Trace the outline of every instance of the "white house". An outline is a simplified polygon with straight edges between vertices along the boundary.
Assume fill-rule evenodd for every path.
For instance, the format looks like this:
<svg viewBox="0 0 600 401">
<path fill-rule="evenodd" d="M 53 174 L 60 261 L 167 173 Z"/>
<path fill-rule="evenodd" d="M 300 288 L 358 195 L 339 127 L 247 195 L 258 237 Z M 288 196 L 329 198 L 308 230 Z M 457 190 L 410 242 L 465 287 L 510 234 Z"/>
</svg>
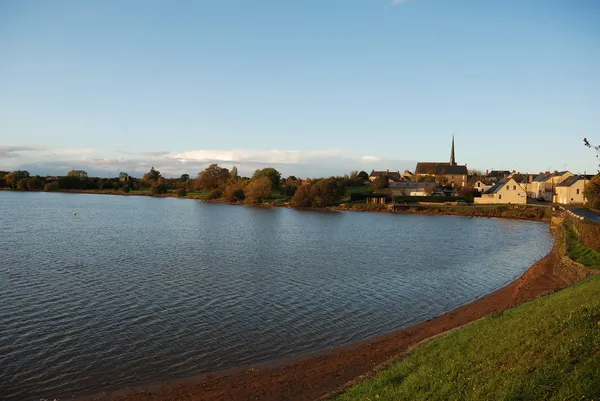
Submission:
<svg viewBox="0 0 600 401">
<path fill-rule="evenodd" d="M 582 204 L 586 202 L 583 192 L 585 186 L 593 176 L 576 175 L 568 178 L 556 185 L 555 189 L 554 202 L 564 204 Z"/>
<path fill-rule="evenodd" d="M 481 198 L 474 198 L 474 202 L 477 204 L 527 204 L 527 198 L 525 189 L 516 181 L 512 178 L 505 178 L 500 181 L 482 194 Z"/>
</svg>

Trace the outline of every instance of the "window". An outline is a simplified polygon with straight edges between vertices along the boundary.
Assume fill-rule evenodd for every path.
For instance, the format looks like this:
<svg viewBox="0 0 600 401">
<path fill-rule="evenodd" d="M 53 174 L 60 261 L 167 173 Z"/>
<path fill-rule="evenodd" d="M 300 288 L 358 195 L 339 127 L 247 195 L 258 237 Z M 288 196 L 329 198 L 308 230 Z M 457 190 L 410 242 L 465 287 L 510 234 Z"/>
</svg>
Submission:
<svg viewBox="0 0 600 401">
<path fill-rule="evenodd" d="M 499 195 L 499 199 L 502 199 L 502 195 L 500 193 Z"/>
<path fill-rule="evenodd" d="M 478 188 L 482 187 L 481 186 L 481 182 L 478 182 L 477 185 Z"/>
<path fill-rule="evenodd" d="M 507 185 L 506 188 L 506 190 L 510 190 L 510 186 Z"/>
<path fill-rule="evenodd" d="M 580 189 L 576 189 L 576 194 L 579 195 L 580 191 Z"/>
<path fill-rule="evenodd" d="M 516 190 L 516 185 L 513 185 L 513 190 Z"/>
</svg>

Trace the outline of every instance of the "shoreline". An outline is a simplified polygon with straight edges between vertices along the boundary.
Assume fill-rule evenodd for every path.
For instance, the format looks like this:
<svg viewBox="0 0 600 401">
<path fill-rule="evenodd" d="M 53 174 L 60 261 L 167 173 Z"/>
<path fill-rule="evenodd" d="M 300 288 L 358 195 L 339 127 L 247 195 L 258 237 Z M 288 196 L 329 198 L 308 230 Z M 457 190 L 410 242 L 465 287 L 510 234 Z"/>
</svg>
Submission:
<svg viewBox="0 0 600 401">
<path fill-rule="evenodd" d="M 116 391 L 76 398 L 82 400 L 243 400 L 251 399 L 270 400 L 290 399 L 299 400 L 327 399 L 363 377 L 372 375 L 380 368 L 400 359 L 421 343 L 471 323 L 493 313 L 508 309 L 541 295 L 559 290 L 588 276 L 589 270 L 565 256 L 564 235 L 562 230 L 553 226 L 554 244 L 549 254 L 532 265 L 519 277 L 499 289 L 441 315 L 409 327 L 376 336 L 368 339 L 313 353 L 252 365 L 142 386 L 134 386 Z"/>
<path fill-rule="evenodd" d="M 180 196 L 174 193 L 155 195 L 148 193 L 125 193 L 121 191 L 77 190 L 58 190 L 50 193 L 105 195 L 128 196 L 138 196 L 158 198 L 170 198 L 196 200 L 206 203 L 223 204 L 234 206 L 245 206 L 272 208 L 285 208 L 308 211 L 353 212 L 370 212 L 396 214 L 430 215 L 430 216 L 443 215 L 508 219 L 513 220 L 532 221 L 549 223 L 551 218 L 544 216 L 529 216 L 518 212 L 513 215 L 507 215 L 496 210 L 493 208 L 513 206 L 518 210 L 523 207 L 542 210 L 542 207 L 551 207 L 551 205 L 545 206 L 531 205 L 518 205 L 496 204 L 481 206 L 472 205 L 468 206 L 458 206 L 439 204 L 412 204 L 404 205 L 397 210 L 392 211 L 388 210 L 386 205 L 352 204 L 341 204 L 336 206 L 318 207 L 302 207 L 297 208 L 287 204 L 266 203 L 254 204 L 249 204 L 242 202 L 229 202 L 223 199 L 206 199 L 202 197 L 190 195 Z"/>
</svg>

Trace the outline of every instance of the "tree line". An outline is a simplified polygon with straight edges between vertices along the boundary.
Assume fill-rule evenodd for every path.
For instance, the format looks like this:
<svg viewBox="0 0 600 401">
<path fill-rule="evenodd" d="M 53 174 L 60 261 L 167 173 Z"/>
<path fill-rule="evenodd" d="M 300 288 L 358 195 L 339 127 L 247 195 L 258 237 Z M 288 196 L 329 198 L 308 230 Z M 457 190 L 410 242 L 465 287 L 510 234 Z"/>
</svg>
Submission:
<svg viewBox="0 0 600 401">
<path fill-rule="evenodd" d="M 180 196 L 185 196 L 191 191 L 205 193 L 208 200 L 223 200 L 234 203 L 239 202 L 254 204 L 261 203 L 277 197 L 288 198 L 290 203 L 299 207 L 323 207 L 337 204 L 343 196 L 347 187 L 361 187 L 368 179 L 368 173 L 355 171 L 343 176 L 314 179 L 300 179 L 294 176 L 283 178 L 278 170 L 272 167 L 267 167 L 255 170 L 251 177 L 240 177 L 236 166 L 230 170 L 215 164 L 211 164 L 194 178 L 185 173 L 178 178 L 165 178 L 154 166 L 140 178 L 135 178 L 124 172 L 113 178 L 91 177 L 83 170 L 71 170 L 64 176 L 52 177 L 30 176 L 28 171 L 0 172 L 0 187 L 24 191 L 96 190 L 121 191 L 127 193 L 133 190 L 148 190 L 155 195 L 159 195 L 174 191 Z"/>
</svg>

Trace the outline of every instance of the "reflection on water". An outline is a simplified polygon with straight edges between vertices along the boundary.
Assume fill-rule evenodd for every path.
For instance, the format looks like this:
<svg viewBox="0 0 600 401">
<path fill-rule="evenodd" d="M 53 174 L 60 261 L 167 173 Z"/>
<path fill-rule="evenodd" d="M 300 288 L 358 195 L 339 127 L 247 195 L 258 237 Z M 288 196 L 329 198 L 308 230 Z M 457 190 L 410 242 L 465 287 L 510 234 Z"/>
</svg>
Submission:
<svg viewBox="0 0 600 401">
<path fill-rule="evenodd" d="M 351 342 L 428 319 L 505 285 L 551 249 L 547 226 L 539 223 L 446 216 L 391 215 L 376 213 L 320 213 L 279 208 L 247 208 L 179 199 L 38 193 L 0 192 L 0 399 L 37 399 L 87 394 L 301 354 Z"/>
</svg>

